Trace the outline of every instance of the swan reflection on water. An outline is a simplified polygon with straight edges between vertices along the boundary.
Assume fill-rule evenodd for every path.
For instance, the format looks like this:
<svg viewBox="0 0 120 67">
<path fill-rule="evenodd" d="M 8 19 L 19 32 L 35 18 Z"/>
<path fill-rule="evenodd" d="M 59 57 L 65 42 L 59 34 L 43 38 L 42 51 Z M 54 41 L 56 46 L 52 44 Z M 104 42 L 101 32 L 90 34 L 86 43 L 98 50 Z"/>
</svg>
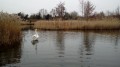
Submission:
<svg viewBox="0 0 120 67">
<path fill-rule="evenodd" d="M 32 40 L 31 42 L 34 47 L 35 45 L 35 51 L 37 56 L 37 43 L 40 41 L 36 40 Z"/>
<path fill-rule="evenodd" d="M 40 41 L 36 40 L 32 40 L 31 43 L 34 45 L 38 43 Z"/>
</svg>

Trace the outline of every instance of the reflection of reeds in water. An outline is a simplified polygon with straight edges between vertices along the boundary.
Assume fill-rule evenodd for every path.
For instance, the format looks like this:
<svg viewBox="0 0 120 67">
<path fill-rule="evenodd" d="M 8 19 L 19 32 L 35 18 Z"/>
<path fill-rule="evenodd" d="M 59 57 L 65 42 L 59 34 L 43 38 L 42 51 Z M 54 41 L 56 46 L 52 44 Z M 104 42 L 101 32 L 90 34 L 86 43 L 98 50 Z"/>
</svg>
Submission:
<svg viewBox="0 0 120 67">
<path fill-rule="evenodd" d="M 21 37 L 20 30 L 20 18 L 19 20 L 18 16 L 14 15 L 11 15 L 6 13 L 0 12 L 0 45 L 2 45 L 6 46 L 7 45 L 5 44 L 10 45 L 16 42 L 19 42 L 21 38 L 20 35 Z"/>
<path fill-rule="evenodd" d="M 20 62 L 21 54 L 21 45 L 16 44 L 18 45 L 14 47 L 15 46 L 10 47 L 6 48 L 8 47 L 2 48 L 4 47 L 0 48 L 0 67 L 3 66 L 3 67 L 7 64 L 16 64 Z M 9 66 L 8 65 L 8 67 L 9 67 Z M 11 65 L 11 67 L 12 67 L 12 66 Z"/>
</svg>

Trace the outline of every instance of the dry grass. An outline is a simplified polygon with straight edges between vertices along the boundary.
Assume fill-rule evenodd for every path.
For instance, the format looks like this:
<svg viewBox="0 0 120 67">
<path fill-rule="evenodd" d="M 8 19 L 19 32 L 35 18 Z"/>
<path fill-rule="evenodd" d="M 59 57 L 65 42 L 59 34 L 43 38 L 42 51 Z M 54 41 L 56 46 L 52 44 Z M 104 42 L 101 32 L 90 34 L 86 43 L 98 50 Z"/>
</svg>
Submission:
<svg viewBox="0 0 120 67">
<path fill-rule="evenodd" d="M 27 21 L 23 21 L 22 20 L 21 25 L 31 25 L 29 24 L 33 25 L 35 23 L 31 22 L 31 23 Z"/>
<path fill-rule="evenodd" d="M 0 46 L 3 45 L 12 45 L 14 43 L 19 42 L 21 38 L 21 33 L 20 35 L 21 31 L 20 33 L 21 30 L 20 25 L 20 19 L 17 18 L 19 17 L 15 15 L 11 15 L 6 13 L 0 12 Z"/>
<path fill-rule="evenodd" d="M 92 30 L 97 29 L 102 29 L 100 30 L 105 29 L 120 29 L 120 23 L 118 19 L 113 18 L 109 18 L 109 19 L 100 20 L 90 21 L 84 21 L 74 20 L 60 21 L 39 21 L 35 22 L 35 28 L 46 29 L 51 29 L 52 31 L 52 29 L 56 30 L 61 29 L 65 30 L 72 29 L 94 29 Z"/>
</svg>

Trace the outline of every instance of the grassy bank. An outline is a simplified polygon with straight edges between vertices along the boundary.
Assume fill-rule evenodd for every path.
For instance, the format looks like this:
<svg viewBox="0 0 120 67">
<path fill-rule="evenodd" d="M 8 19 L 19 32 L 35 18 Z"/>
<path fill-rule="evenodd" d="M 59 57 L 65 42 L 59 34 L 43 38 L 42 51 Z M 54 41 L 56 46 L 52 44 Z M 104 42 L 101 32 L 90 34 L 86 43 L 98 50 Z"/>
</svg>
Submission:
<svg viewBox="0 0 120 67">
<path fill-rule="evenodd" d="M 20 30 L 21 32 L 20 23 L 21 22 L 20 19 L 17 17 L 19 16 L 13 15 L 11 15 L 7 13 L 0 12 L 0 46 L 3 45 L 3 46 L 15 44 L 14 43 L 20 42 L 21 37 L 21 33 Z"/>
<path fill-rule="evenodd" d="M 101 29 L 99 30 L 108 29 L 120 29 L 120 21 L 117 19 L 113 18 L 109 18 L 109 19 L 98 20 L 90 21 L 84 21 L 74 20 L 60 21 L 39 21 L 35 22 L 34 28 L 35 26 L 35 28 L 44 29 L 57 30 L 60 29 L 66 30 L 73 29 L 85 29 L 90 30 L 90 29 L 94 30 Z"/>
</svg>

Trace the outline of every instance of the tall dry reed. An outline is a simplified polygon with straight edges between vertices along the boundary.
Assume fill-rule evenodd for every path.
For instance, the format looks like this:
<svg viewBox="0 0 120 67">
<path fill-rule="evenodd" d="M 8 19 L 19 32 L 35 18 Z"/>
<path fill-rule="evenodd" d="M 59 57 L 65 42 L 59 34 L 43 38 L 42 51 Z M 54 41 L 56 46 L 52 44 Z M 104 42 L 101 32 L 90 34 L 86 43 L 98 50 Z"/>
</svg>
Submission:
<svg viewBox="0 0 120 67">
<path fill-rule="evenodd" d="M 6 46 L 7 45 L 11 45 L 20 41 L 21 37 L 21 33 L 20 30 L 21 32 L 20 23 L 20 18 L 19 20 L 18 16 L 6 13 L 0 12 L 0 47 L 2 45 Z"/>
<path fill-rule="evenodd" d="M 39 21 L 35 22 L 35 28 L 46 29 L 54 29 L 58 30 L 59 29 L 64 29 L 62 30 L 67 29 L 88 29 L 86 30 L 90 29 L 94 29 L 92 30 L 97 29 L 103 29 L 101 30 L 106 29 L 120 29 L 120 20 L 119 20 L 115 18 L 108 18 L 101 20 L 87 21 L 72 20 L 62 21 Z"/>
</svg>

